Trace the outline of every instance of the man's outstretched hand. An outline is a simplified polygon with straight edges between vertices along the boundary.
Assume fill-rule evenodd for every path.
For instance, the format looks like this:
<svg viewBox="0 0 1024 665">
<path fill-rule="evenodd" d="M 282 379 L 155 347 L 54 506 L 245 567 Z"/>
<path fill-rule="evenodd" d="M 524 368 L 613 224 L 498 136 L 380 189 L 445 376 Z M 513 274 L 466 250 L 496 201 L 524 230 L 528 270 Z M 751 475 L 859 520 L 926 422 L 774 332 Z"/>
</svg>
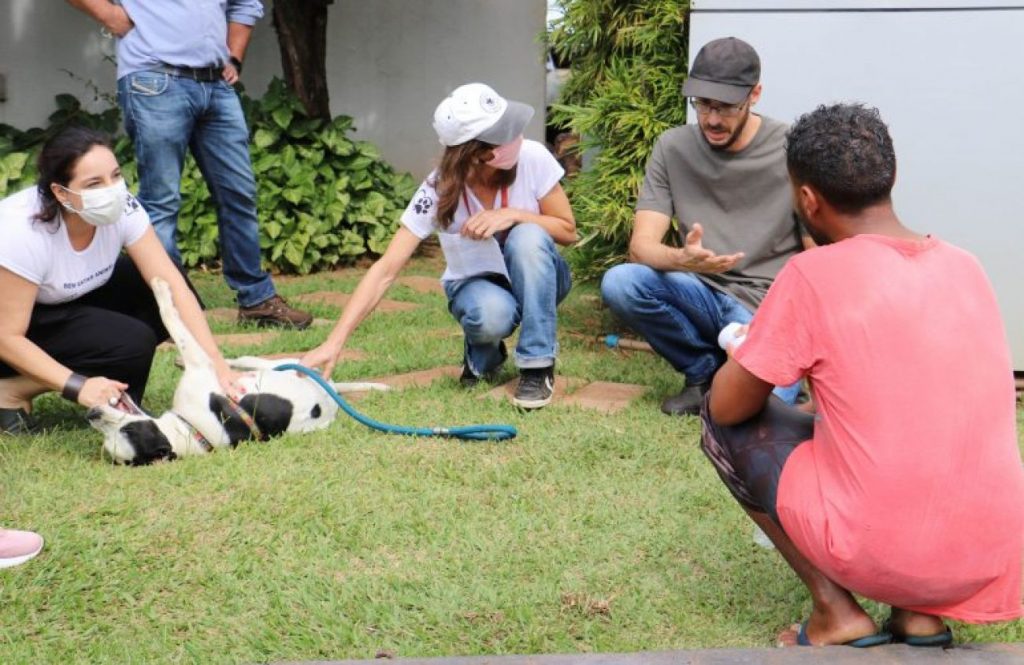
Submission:
<svg viewBox="0 0 1024 665">
<path fill-rule="evenodd" d="M 676 249 L 678 269 L 699 273 L 720 273 L 730 270 L 745 256 L 742 252 L 726 255 L 718 255 L 713 251 L 704 247 L 702 243 L 703 229 L 699 223 L 695 223 L 691 231 L 686 235 L 684 247 Z"/>
</svg>

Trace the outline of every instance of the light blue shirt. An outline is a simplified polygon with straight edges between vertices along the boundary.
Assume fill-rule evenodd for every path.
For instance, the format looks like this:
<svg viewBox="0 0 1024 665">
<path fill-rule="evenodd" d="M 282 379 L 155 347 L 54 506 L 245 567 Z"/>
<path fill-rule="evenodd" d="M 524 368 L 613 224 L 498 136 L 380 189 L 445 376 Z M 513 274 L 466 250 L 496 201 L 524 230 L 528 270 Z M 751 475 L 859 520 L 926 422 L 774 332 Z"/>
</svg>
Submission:
<svg viewBox="0 0 1024 665">
<path fill-rule="evenodd" d="M 227 33 L 228 22 L 252 26 L 265 14 L 261 0 L 119 0 L 135 25 L 117 44 L 118 78 L 163 64 L 187 67 L 222 66 L 228 62 Z"/>
</svg>

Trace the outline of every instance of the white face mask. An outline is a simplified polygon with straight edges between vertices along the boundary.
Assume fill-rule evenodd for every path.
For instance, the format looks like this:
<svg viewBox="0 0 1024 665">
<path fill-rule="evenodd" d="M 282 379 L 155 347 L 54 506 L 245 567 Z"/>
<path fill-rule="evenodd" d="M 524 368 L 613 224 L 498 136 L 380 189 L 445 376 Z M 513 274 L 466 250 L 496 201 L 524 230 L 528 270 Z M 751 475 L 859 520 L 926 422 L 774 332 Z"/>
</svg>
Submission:
<svg viewBox="0 0 1024 665">
<path fill-rule="evenodd" d="M 105 226 L 118 222 L 124 214 L 127 196 L 126 182 L 122 179 L 108 187 L 88 189 L 79 192 L 63 187 L 65 191 L 79 195 L 82 200 L 82 209 L 75 209 L 70 202 L 64 202 L 63 206 L 68 210 L 76 213 L 81 216 L 83 220 L 95 226 Z"/>
</svg>

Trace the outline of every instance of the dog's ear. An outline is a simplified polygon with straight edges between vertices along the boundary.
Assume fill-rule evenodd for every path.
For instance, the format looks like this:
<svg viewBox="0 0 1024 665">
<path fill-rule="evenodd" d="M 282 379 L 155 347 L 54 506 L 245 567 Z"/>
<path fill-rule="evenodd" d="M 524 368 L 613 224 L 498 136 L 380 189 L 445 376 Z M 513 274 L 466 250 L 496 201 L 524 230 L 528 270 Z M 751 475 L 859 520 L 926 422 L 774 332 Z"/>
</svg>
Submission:
<svg viewBox="0 0 1024 665">
<path fill-rule="evenodd" d="M 150 464 L 154 461 L 163 459 L 172 460 L 177 458 L 169 441 L 153 420 L 138 420 L 126 424 L 119 430 L 135 451 L 135 457 L 127 463 L 134 466 Z"/>
<path fill-rule="evenodd" d="M 219 420 L 227 435 L 231 446 L 235 447 L 239 442 L 252 438 L 252 433 L 249 428 L 238 416 L 230 401 L 226 396 L 215 393 L 210 393 L 209 400 L 209 407 L 211 411 Z"/>
<path fill-rule="evenodd" d="M 273 394 L 261 393 L 246 395 L 237 403 L 238 407 L 252 418 L 264 438 L 271 438 L 286 432 L 291 421 L 293 412 L 293 405 L 290 401 Z M 253 434 L 248 425 L 239 417 L 235 408 L 227 397 L 216 393 L 210 393 L 209 408 L 220 420 L 233 447 L 239 442 L 253 438 Z"/>
<path fill-rule="evenodd" d="M 262 393 L 243 397 L 239 404 L 246 412 L 250 413 L 261 431 L 267 437 L 273 437 L 286 432 L 293 416 L 293 405 L 291 401 L 272 394 Z"/>
</svg>

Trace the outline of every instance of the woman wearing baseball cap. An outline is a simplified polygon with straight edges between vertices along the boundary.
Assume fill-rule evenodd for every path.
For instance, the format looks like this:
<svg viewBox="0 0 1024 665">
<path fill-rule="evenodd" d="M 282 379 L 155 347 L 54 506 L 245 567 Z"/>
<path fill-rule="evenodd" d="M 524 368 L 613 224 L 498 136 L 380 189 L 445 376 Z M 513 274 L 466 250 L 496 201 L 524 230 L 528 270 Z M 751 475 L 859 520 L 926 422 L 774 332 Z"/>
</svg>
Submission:
<svg viewBox="0 0 1024 665">
<path fill-rule="evenodd" d="M 521 377 L 512 402 L 524 409 L 538 408 L 550 403 L 553 394 L 556 341 L 556 307 L 572 287 L 569 268 L 555 247 L 576 241 L 575 221 L 567 198 L 559 183 L 565 171 L 542 144 L 523 138 L 523 130 L 535 112 L 529 105 L 505 99 L 484 83 L 469 83 L 454 90 L 435 110 L 433 126 L 444 149 L 439 165 L 423 182 L 401 218 L 401 225 L 385 252 L 362 279 L 327 340 L 301 358 L 304 365 L 321 368 L 328 379 L 348 337 L 377 304 L 422 241 L 436 231 L 448 265 L 441 279 L 453 314 L 465 333 L 464 365 L 460 382 L 467 387 L 496 374 L 508 355 L 503 340 L 522 325 L 513 359 Z"/>
</svg>

